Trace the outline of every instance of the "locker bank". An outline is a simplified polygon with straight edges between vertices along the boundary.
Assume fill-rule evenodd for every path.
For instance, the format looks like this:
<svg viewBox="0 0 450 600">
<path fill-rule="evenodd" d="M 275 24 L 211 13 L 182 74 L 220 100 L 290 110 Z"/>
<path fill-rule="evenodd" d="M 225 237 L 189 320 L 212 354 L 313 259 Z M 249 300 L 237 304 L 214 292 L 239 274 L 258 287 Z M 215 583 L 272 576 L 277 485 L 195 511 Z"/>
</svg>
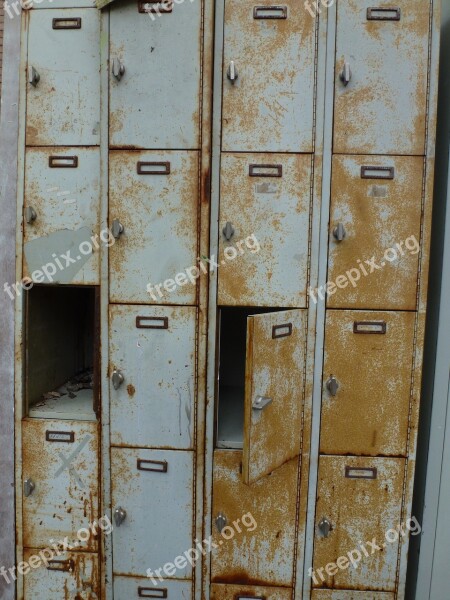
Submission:
<svg viewBox="0 0 450 600">
<path fill-rule="evenodd" d="M 424 343 L 434 171 L 440 7 L 436 0 L 338 0 L 326 3 L 212 0 L 44 0 L 27 5 L 5 28 L 11 58 L 2 73 L 13 86 L 3 109 L 5 140 L 3 193 L 10 198 L 0 243 L 12 263 L 5 267 L 4 336 L 3 394 L 15 399 L 14 426 L 3 423 L 2 436 L 15 444 L 15 487 L 7 491 L 15 514 L 4 511 L 5 527 L 0 535 L 8 565 L 0 584 L 1 598 L 60 600 L 167 598 L 171 600 L 403 600 L 410 538 L 418 532 L 412 509 Z"/>
</svg>

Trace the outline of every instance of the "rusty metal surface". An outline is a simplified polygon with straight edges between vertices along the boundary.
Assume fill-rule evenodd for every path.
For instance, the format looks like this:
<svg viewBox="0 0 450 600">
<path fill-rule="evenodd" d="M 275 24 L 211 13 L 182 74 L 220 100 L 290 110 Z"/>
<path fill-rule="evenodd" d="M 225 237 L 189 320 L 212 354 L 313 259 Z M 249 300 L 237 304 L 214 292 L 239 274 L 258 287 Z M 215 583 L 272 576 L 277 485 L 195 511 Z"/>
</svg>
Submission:
<svg viewBox="0 0 450 600">
<path fill-rule="evenodd" d="M 328 295 L 327 306 L 334 308 L 359 308 L 412 310 L 416 309 L 417 275 L 419 260 L 419 246 L 421 235 L 423 159 L 418 157 L 334 156 L 333 160 L 331 213 L 330 220 L 328 280 L 336 284 L 337 278 L 352 270 L 354 279 L 358 277 L 355 270 L 359 271 L 359 278 L 354 285 L 350 282 L 345 288 L 334 287 L 332 293 Z M 361 178 L 362 167 L 394 168 L 394 179 Z M 339 242 L 333 237 L 333 229 L 342 222 L 346 233 L 345 238 Z M 388 171 L 372 171 L 373 176 L 388 177 Z M 373 268 L 368 264 L 374 257 L 377 267 Z"/>
<path fill-rule="evenodd" d="M 343 589 L 395 591 L 396 577 L 398 542 L 387 543 L 385 537 L 386 531 L 400 527 L 405 460 L 401 459 L 321 456 L 319 460 L 319 479 L 316 510 L 316 527 L 323 517 L 331 521 L 331 531 L 328 537 L 321 537 L 316 529 L 314 553 L 314 568 L 319 585 L 314 586 Z M 330 576 L 323 570 L 324 584 L 320 585 L 321 577 L 318 570 L 346 555 L 374 538 L 381 549 L 373 553 L 371 547 L 367 545 L 368 556 L 363 556 L 357 568 L 336 569 L 336 574 Z M 346 467 L 357 469 L 376 469 L 376 478 L 367 479 L 346 477 Z"/>
<path fill-rule="evenodd" d="M 311 596 L 311 600 L 394 600 L 396 596 L 392 593 L 376 592 L 347 591 L 343 590 L 335 591 L 327 590 L 314 590 Z"/>
<path fill-rule="evenodd" d="M 334 123 L 334 152 L 339 153 L 424 155 L 425 146 L 425 131 L 426 125 L 429 22 L 430 1 L 395 0 L 394 7 L 401 9 L 400 21 L 379 21 L 367 19 L 367 8 L 393 8 L 391 0 L 380 0 L 374 4 L 371 0 L 339 0 L 337 7 L 338 17 L 336 48 Z M 345 62 L 349 63 L 352 75 L 349 84 L 345 87 L 340 78 Z"/>
<path fill-rule="evenodd" d="M 335 311 L 328 310 L 326 320 L 323 391 L 320 450 L 325 454 L 386 455 L 406 455 L 409 413 L 411 398 L 412 368 L 415 314 L 407 312 Z M 386 324 L 386 334 L 354 333 L 354 322 L 374 322 Z M 336 396 L 332 396 L 325 385 L 331 374 L 337 378 L 339 386 Z"/>
<path fill-rule="evenodd" d="M 223 154 L 221 166 L 221 195 L 219 225 L 219 280 L 218 305 L 306 307 L 306 290 L 308 283 L 308 262 L 312 164 L 311 156 L 268 154 Z M 275 165 L 282 169 L 282 176 L 249 176 L 251 164 L 262 165 Z M 261 248 L 254 242 L 249 242 L 250 248 L 242 243 L 234 260 L 226 259 L 238 243 L 253 235 Z M 226 240 L 222 230 L 229 221 L 236 231 L 230 241 Z M 257 173 L 275 173 L 275 168 L 258 168 Z"/>
<path fill-rule="evenodd" d="M 22 455 L 24 480 L 30 478 L 34 481 L 36 487 L 31 496 L 23 498 L 23 547 L 48 547 L 51 539 L 58 543 L 67 537 L 70 544 L 81 550 L 96 551 L 98 547 L 98 535 L 88 526 L 100 518 L 99 511 L 98 425 L 94 423 L 48 420 L 34 420 L 28 419 L 23 422 L 22 433 L 23 446 Z M 71 432 L 75 435 L 73 443 L 46 441 L 47 432 Z M 82 528 L 88 528 L 91 534 L 86 541 L 81 541 L 76 534 Z"/>
<path fill-rule="evenodd" d="M 100 592 L 100 567 L 97 555 L 85 553 L 69 553 L 65 552 L 53 560 L 68 562 L 66 563 L 73 565 L 73 571 L 48 570 L 44 565 L 32 569 L 24 578 L 24 599 L 34 598 L 44 600 L 97 600 L 101 597 Z M 24 561 L 29 562 L 32 557 L 39 556 L 40 549 L 25 549 L 24 554 Z"/>
<path fill-rule="evenodd" d="M 197 257 L 197 220 L 199 200 L 198 163 L 200 155 L 196 152 L 151 152 L 115 151 L 110 153 L 110 190 L 109 207 L 110 227 L 114 219 L 118 219 L 124 227 L 124 232 L 110 249 L 109 257 L 110 271 L 110 301 L 153 304 L 194 304 L 196 299 L 196 282 L 192 283 L 186 279 L 185 285 L 172 285 L 173 291 L 168 291 L 164 288 L 155 289 L 151 292 L 147 291 L 147 285 L 156 286 L 198 264 Z M 170 162 L 170 173 L 166 175 L 141 175 L 137 173 L 138 162 Z"/>
<path fill-rule="evenodd" d="M 217 544 L 224 542 L 212 553 L 212 582 L 217 583 L 254 585 L 258 586 L 271 585 L 291 586 L 293 581 L 295 530 L 298 471 L 298 459 L 291 460 L 268 476 L 249 486 L 242 482 L 241 465 L 242 455 L 241 451 L 215 450 L 214 455 L 212 529 L 213 541 Z M 229 526 L 247 513 L 251 513 L 257 524 L 256 529 L 251 532 L 242 527 L 242 533 L 237 532 L 233 539 L 223 541 L 213 521 L 220 512 L 226 516 Z"/>
<path fill-rule="evenodd" d="M 157 580 L 157 587 L 149 578 L 142 578 L 122 577 L 114 576 L 114 596 L 115 600 L 128 600 L 140 598 L 168 598 L 168 600 L 192 600 L 192 581 L 178 581 L 165 579 L 162 583 Z M 139 588 L 141 591 L 139 595 Z"/>
<path fill-rule="evenodd" d="M 248 484 L 253 484 L 299 454 L 302 431 L 302 419 L 304 402 L 306 334 L 307 311 L 287 311 L 251 316 L 247 322 L 247 346 L 243 459 L 243 481 Z M 251 406 L 257 396 L 272 398 L 272 403 L 262 410 L 256 410 Z"/>
<path fill-rule="evenodd" d="M 279 600 L 291 600 L 292 596 L 292 589 L 279 587 L 267 587 L 243 585 L 231 585 L 213 584 L 211 587 L 211 591 L 210 600 L 243 600 L 253 598 L 256 600 L 262 599 Z"/>
<path fill-rule="evenodd" d="M 287 9 L 286 18 L 270 19 L 254 19 L 254 4 L 244 3 L 238 0 L 225 0 L 225 39 L 223 59 L 223 91 L 222 146 L 223 151 L 308 152 L 313 151 L 313 121 L 315 58 L 315 21 L 306 10 L 299 10 L 295 0 L 285 0 L 281 5 Z M 238 80 L 233 84 L 227 78 L 227 71 L 230 61 L 234 61 L 238 72 Z M 272 0 L 263 0 L 256 5 L 262 7 L 273 6 Z"/>
</svg>

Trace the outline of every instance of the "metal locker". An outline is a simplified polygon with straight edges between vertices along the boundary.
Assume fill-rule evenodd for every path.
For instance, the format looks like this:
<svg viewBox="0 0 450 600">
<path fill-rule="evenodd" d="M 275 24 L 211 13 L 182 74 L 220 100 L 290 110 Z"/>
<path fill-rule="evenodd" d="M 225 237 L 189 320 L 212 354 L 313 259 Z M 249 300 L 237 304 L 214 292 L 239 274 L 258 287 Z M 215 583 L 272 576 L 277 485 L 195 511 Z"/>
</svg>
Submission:
<svg viewBox="0 0 450 600">
<path fill-rule="evenodd" d="M 219 270 L 218 305 L 301 307 L 306 306 L 306 290 L 308 282 L 308 262 L 311 195 L 312 157 L 307 155 L 252 154 L 223 154 L 221 166 L 221 193 L 219 227 Z"/>
<path fill-rule="evenodd" d="M 405 460 L 394 458 L 371 458 L 344 456 L 321 456 L 319 460 L 319 477 L 316 510 L 316 532 L 314 548 L 313 585 L 319 587 L 346 589 L 395 591 L 397 560 L 400 535 Z M 328 574 L 325 569 L 329 563 L 335 563 L 341 557 L 347 557 L 347 567 L 332 569 L 333 575 Z M 354 552 L 356 568 L 349 561 L 348 552 Z M 386 537 L 391 530 L 396 530 L 396 540 L 392 532 Z M 375 544 L 379 549 L 375 549 L 368 542 Z M 359 552 L 360 560 L 356 562 L 357 556 Z M 367 555 L 363 552 L 362 545 L 366 550 Z"/>
<path fill-rule="evenodd" d="M 362 154 L 390 154 L 423 155 L 425 151 L 425 134 L 427 115 L 428 64 L 430 16 L 430 2 L 422 0 L 397 0 L 394 4 L 388 0 L 340 0 L 337 4 L 337 22 L 333 149 L 335 153 Z"/>
<path fill-rule="evenodd" d="M 195 415 L 195 388 L 196 309 L 192 307 L 143 307 L 110 305 L 109 359 L 110 363 L 110 401 L 111 441 L 114 446 L 168 447 L 180 449 L 191 449 L 193 445 L 193 435 Z"/>
<path fill-rule="evenodd" d="M 29 17 L 27 87 L 26 146 L 79 146 L 98 145 L 100 132 L 100 12 L 85 8 L 57 10 L 53 9 L 30 10 Z"/>
<path fill-rule="evenodd" d="M 99 510 L 98 427 L 97 423 L 25 419 L 22 426 L 23 494 L 23 546 L 30 548 L 48 548 L 50 540 L 59 541 L 66 538 L 73 548 L 95 552 L 98 548 L 98 538 L 89 526 L 99 519 Z M 76 535 L 81 529 L 87 529 L 91 534 Z"/>
<path fill-rule="evenodd" d="M 99 560 L 97 555 L 80 552 L 75 553 L 69 552 L 64 552 L 47 561 L 47 565 L 40 559 L 40 567 L 38 560 L 41 551 L 37 549 L 25 549 L 23 559 L 31 568 L 24 578 L 24 598 L 29 599 L 33 598 L 51 600 L 97 600 L 101 597 L 100 586 Z"/>
<path fill-rule="evenodd" d="M 189 581 L 178 581 L 165 579 L 161 583 L 156 576 L 157 586 L 148 578 L 114 577 L 114 596 L 115 600 L 128 600 L 140 598 L 167 598 L 167 600 L 192 600 L 192 583 Z"/>
<path fill-rule="evenodd" d="M 251 586 L 253 585 L 227 585 L 213 584 L 211 587 L 211 600 L 291 600 L 292 596 L 292 589 L 286 588 Z"/>
<path fill-rule="evenodd" d="M 334 284 L 328 291 L 327 306 L 334 308 L 358 308 L 412 310 L 416 309 L 420 245 L 421 237 L 423 157 L 334 156 L 333 160 L 332 193 L 330 224 L 328 280 Z M 339 276 L 345 276 L 349 282 L 338 281 Z"/>
<path fill-rule="evenodd" d="M 193 546 L 193 452 L 159 450 L 111 448 L 111 459 L 112 504 L 115 527 L 113 534 L 113 567 L 115 575 L 125 575 L 146 577 L 148 568 L 154 572 Z M 191 579 L 193 569 L 189 563 L 182 569 L 177 569 L 176 579 Z"/>
<path fill-rule="evenodd" d="M 57 9 L 63 8 L 63 9 L 67 8 L 68 3 L 67 0 L 38 0 L 38 2 L 34 1 L 31 10 L 40 9 L 46 9 L 50 8 Z M 96 8 L 96 0 L 70 0 L 71 7 L 76 8 L 84 7 L 89 8 Z"/>
<path fill-rule="evenodd" d="M 315 78 L 315 20 L 293 0 L 286 0 L 275 6 L 268 0 L 248 4 L 237 0 L 225 0 L 223 72 L 222 142 L 222 150 L 241 152 L 313 152 L 313 125 Z"/>
<path fill-rule="evenodd" d="M 186 277 L 186 270 L 198 266 L 197 218 L 199 201 L 198 162 L 198 152 L 146 152 L 119 151 L 110 153 L 110 197 L 109 206 L 110 228 L 117 241 L 110 249 L 110 301 L 122 303 L 171 304 L 196 304 L 196 279 Z M 183 283 L 179 284 L 172 278 L 168 284 L 168 277 L 174 277 L 184 273 Z"/>
<path fill-rule="evenodd" d="M 340 591 L 322 590 L 313 590 L 311 597 L 312 600 L 395 600 L 395 595 L 391 593 L 377 592 L 369 592 L 338 590 Z"/>
<path fill-rule="evenodd" d="M 99 231 L 100 155 L 98 148 L 59 148 L 28 148 L 26 152 L 25 168 L 24 223 L 24 275 L 29 276 L 47 266 L 48 277 L 44 274 L 44 283 L 79 284 L 99 284 L 99 258 L 101 245 L 113 242 L 111 234 Z"/>
<path fill-rule="evenodd" d="M 296 511 L 298 472 L 298 459 L 290 460 L 270 474 L 250 486 L 243 484 L 241 470 L 242 452 L 230 450 L 216 450 L 214 453 L 212 526 L 212 540 L 217 546 L 212 553 L 211 582 L 231 584 L 251 582 L 255 585 L 266 586 L 292 586 L 293 580 Z M 241 533 L 235 525 L 247 513 L 251 514 L 258 527 L 250 531 L 241 525 Z M 235 535 L 230 539 L 223 539 L 218 529 L 221 523 L 220 517 L 225 517 L 227 525 L 235 529 Z"/>
<path fill-rule="evenodd" d="M 115 147 L 129 147 L 155 149 L 197 149 L 200 145 L 200 103 L 202 27 L 201 18 L 202 4 L 201 0 L 190 2 L 126 2 L 122 0 L 111 4 L 110 22 L 110 146 Z"/>
<path fill-rule="evenodd" d="M 386 455 L 406 456 L 411 396 L 415 325 L 415 314 L 411 312 L 327 311 L 326 319 L 320 449 L 323 454 Z"/>
</svg>

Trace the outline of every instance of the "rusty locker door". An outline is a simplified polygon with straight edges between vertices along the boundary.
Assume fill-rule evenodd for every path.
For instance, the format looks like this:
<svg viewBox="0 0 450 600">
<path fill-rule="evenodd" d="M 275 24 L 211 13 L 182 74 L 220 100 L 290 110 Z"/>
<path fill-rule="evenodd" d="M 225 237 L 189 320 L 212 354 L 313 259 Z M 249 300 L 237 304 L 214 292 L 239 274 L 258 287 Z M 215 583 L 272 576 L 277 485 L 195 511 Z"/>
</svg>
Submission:
<svg viewBox="0 0 450 600">
<path fill-rule="evenodd" d="M 398 549 L 399 545 L 405 463 L 404 459 L 347 457 L 341 456 L 321 456 L 319 460 L 319 476 L 316 511 L 316 532 L 314 548 L 314 587 L 365 590 L 395 591 Z M 330 569 L 332 576 L 325 571 L 326 566 L 337 561 L 341 557 L 347 557 L 347 567 L 342 559 L 338 568 Z M 356 565 L 350 564 L 349 553 L 353 553 Z"/>
<path fill-rule="evenodd" d="M 426 0 L 376 0 L 340 0 L 337 4 L 337 24 L 334 121 L 334 152 L 353 154 L 399 154 L 424 155 L 427 106 L 426 102 L 428 81 L 428 47 L 430 20 L 430 2 Z"/>
<path fill-rule="evenodd" d="M 313 590 L 311 597 L 311 600 L 395 600 L 395 596 L 393 593 L 377 592 L 367 592 L 344 590 L 333 591 L 331 590 Z"/>
<path fill-rule="evenodd" d="M 100 14 L 90 9 L 52 9 L 29 10 L 28 15 L 30 20 L 28 42 L 26 138 L 26 146 L 77 146 L 98 145 L 100 140 Z"/>
<path fill-rule="evenodd" d="M 225 0 L 225 17 L 223 71 L 222 146 L 223 151 L 250 152 L 313 152 L 313 116 L 315 81 L 315 19 L 294 0 L 286 0 L 275 6 L 268 0 L 250 3 L 239 0 Z"/>
<path fill-rule="evenodd" d="M 322 454 L 340 454 L 405 456 L 407 441 L 411 395 L 415 316 L 414 312 L 332 311 L 327 311 L 326 323 L 320 449 Z"/>
<path fill-rule="evenodd" d="M 292 587 L 293 581 L 296 511 L 298 479 L 298 459 L 290 460 L 270 475 L 249 486 L 243 483 L 241 471 L 242 452 L 231 450 L 216 450 L 214 454 L 213 491 L 213 501 L 212 514 L 213 519 L 212 536 L 215 547 L 212 554 L 211 582 L 216 583 L 231 584 L 251 584 L 257 586 L 277 586 Z M 223 519 L 236 532 L 232 537 L 227 530 L 227 536 L 222 535 Z"/>
<path fill-rule="evenodd" d="M 110 316 L 109 356 L 110 364 L 110 399 L 111 443 L 118 446 L 165 447 L 181 449 L 193 448 L 193 440 L 195 413 L 195 351 L 196 309 L 192 307 L 155 307 L 110 305 Z"/>
<path fill-rule="evenodd" d="M 330 223 L 328 281 L 335 284 L 328 289 L 327 306 L 334 308 L 359 308 L 412 310 L 416 309 L 416 299 L 421 235 L 423 159 L 418 157 L 336 156 L 333 160 L 331 213 Z"/>
<path fill-rule="evenodd" d="M 76 148 L 55 147 L 51 148 L 28 148 L 26 152 L 25 176 L 24 223 L 24 276 L 30 276 L 50 263 L 54 266 L 49 271 L 51 279 L 46 278 L 44 283 L 77 284 L 99 284 L 99 258 L 101 245 L 110 243 L 108 235 L 103 233 L 100 240 L 99 219 L 100 169 L 100 154 L 98 148 Z"/>
<path fill-rule="evenodd" d="M 200 145 L 200 100 L 201 80 L 202 0 L 179 2 L 160 2 L 140 0 L 123 0 L 112 3 L 110 12 L 110 143 L 112 147 L 126 147 L 164 149 L 198 149 Z"/>
<path fill-rule="evenodd" d="M 297 310 L 249 316 L 247 323 L 247 338 L 245 402 L 244 413 L 244 438 L 242 464 L 242 475 L 244 483 L 251 484 L 268 475 L 285 463 L 299 455 L 303 424 L 302 419 L 304 400 L 307 311 Z"/>
<path fill-rule="evenodd" d="M 211 600 L 291 600 L 292 596 L 292 590 L 288 588 L 276 587 L 266 587 L 247 585 L 229 585 L 213 584 L 211 587 Z"/>
<path fill-rule="evenodd" d="M 221 170 L 221 192 L 219 226 L 219 258 L 218 305 L 233 306 L 256 306 L 305 307 L 308 281 L 308 264 L 311 194 L 312 158 L 306 155 L 254 154 L 223 154 Z"/>
<path fill-rule="evenodd" d="M 109 207 L 110 227 L 117 241 L 110 248 L 109 266 L 110 280 L 110 301 L 120 303 L 169 304 L 196 304 L 196 279 L 186 276 L 186 269 L 198 266 L 197 220 L 199 197 L 198 166 L 199 157 L 197 152 L 151 152 L 115 151 L 110 154 L 110 198 Z M 184 275 L 182 284 L 174 280 L 179 274 Z"/>
<path fill-rule="evenodd" d="M 82 527 L 93 531 L 88 527 L 99 519 L 99 503 L 98 492 L 99 480 L 98 457 L 98 423 L 47 420 L 34 420 L 28 419 L 23 422 L 23 546 L 30 548 L 45 548 L 49 546 L 51 538 L 57 541 L 67 537 L 73 548 L 95 552 L 98 548 L 98 539 L 93 533 L 87 537 L 83 532 L 82 539 L 76 535 Z"/>
<path fill-rule="evenodd" d="M 118 577 L 114 576 L 114 596 L 115 600 L 129 600 L 141 598 L 164 598 L 168 600 L 192 600 L 192 582 L 186 581 L 165 580 L 161 582 L 156 578 L 157 583 L 156 587 L 150 579 L 146 578 Z"/>
</svg>

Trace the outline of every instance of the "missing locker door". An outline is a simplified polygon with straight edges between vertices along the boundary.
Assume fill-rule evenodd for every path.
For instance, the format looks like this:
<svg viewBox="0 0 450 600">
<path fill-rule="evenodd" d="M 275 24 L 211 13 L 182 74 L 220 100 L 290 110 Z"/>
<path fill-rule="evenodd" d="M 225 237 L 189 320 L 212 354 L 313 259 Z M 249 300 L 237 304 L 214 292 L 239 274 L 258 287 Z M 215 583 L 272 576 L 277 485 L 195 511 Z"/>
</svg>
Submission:
<svg viewBox="0 0 450 600">
<path fill-rule="evenodd" d="M 47 286 L 35 286 L 26 294 L 25 353 L 26 368 L 25 377 L 25 414 L 30 417 L 81 420 L 95 420 L 99 406 L 98 359 L 99 343 L 99 293 L 97 287 Z"/>
</svg>

